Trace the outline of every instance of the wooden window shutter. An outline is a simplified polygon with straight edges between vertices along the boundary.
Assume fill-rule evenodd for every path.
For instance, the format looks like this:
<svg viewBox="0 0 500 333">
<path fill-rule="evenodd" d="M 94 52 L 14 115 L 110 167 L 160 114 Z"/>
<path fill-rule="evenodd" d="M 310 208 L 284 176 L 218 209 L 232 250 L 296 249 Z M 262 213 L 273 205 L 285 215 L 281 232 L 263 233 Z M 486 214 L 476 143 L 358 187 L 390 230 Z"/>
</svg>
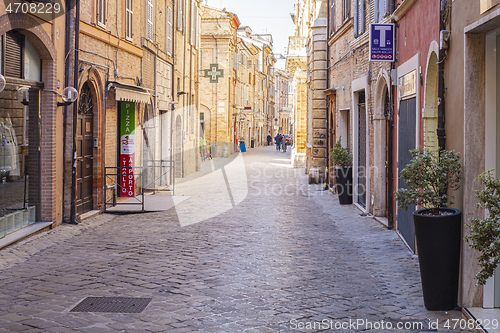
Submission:
<svg viewBox="0 0 500 333">
<path fill-rule="evenodd" d="M 191 39 L 191 44 L 192 46 L 196 46 L 196 40 L 197 28 L 196 24 L 197 18 L 197 7 L 196 2 L 192 0 L 191 3 L 191 21 L 190 25 L 191 25 L 190 29 Z"/>
<path fill-rule="evenodd" d="M 106 24 L 106 0 L 98 0 L 96 1 L 97 7 L 96 13 L 97 15 L 97 23 L 102 26 L 105 26 Z"/>
<path fill-rule="evenodd" d="M 378 1 L 379 0 L 371 0 L 370 3 L 370 23 L 375 23 L 379 21 L 376 18 L 376 9 Z"/>
<path fill-rule="evenodd" d="M 172 8 L 168 7 L 167 10 L 167 52 L 170 56 L 172 53 Z"/>
<path fill-rule="evenodd" d="M 331 1 L 330 12 L 330 34 L 332 34 L 335 30 L 335 0 L 329 0 Z"/>
<path fill-rule="evenodd" d="M 23 54 L 24 35 L 16 31 L 8 31 L 5 36 L 5 75 L 13 77 L 23 79 L 23 59 L 22 52 Z"/>
<path fill-rule="evenodd" d="M 154 25 L 153 21 L 154 9 L 153 0 L 147 0 L 147 13 L 146 11 L 147 19 L 147 39 L 153 41 L 154 33 Z"/>
<path fill-rule="evenodd" d="M 363 34 L 364 30 L 364 18 L 365 20 L 364 13 L 364 0 L 356 0 L 359 2 L 358 7 L 358 35 L 359 35 Z"/>
<path fill-rule="evenodd" d="M 133 35 L 133 0 L 126 0 L 126 17 L 125 28 L 126 38 L 131 39 L 132 39 Z"/>
</svg>

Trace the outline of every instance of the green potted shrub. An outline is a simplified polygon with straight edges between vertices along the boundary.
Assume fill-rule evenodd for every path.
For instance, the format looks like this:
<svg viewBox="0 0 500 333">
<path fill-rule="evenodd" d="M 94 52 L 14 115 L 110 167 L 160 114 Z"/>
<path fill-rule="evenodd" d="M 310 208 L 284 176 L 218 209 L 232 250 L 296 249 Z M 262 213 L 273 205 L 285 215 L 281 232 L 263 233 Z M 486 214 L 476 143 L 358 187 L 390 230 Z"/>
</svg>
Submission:
<svg viewBox="0 0 500 333">
<path fill-rule="evenodd" d="M 330 152 L 330 156 L 334 165 L 337 166 L 334 170 L 336 183 L 336 187 L 339 199 L 339 204 L 352 204 L 352 160 L 351 156 L 346 148 L 342 147 L 341 142 L 341 137 L 339 137 L 339 140 L 335 143 L 333 148 Z"/>
<path fill-rule="evenodd" d="M 423 148 L 418 148 L 411 151 L 412 159 L 401 172 L 400 178 L 405 181 L 407 188 L 400 188 L 395 193 L 395 199 L 399 202 L 400 208 L 407 210 L 411 204 L 424 207 L 413 212 L 417 248 L 425 307 L 429 310 L 451 310 L 457 306 L 458 294 L 459 271 L 461 236 L 461 221 L 462 211 L 448 207 L 453 204 L 452 197 L 447 191 L 459 189 L 462 175 L 462 164 L 459 153 L 443 150 L 437 155 L 430 151 Z"/>
<path fill-rule="evenodd" d="M 484 285 L 488 278 L 492 277 L 495 270 L 500 260 L 500 179 L 496 179 L 493 175 L 492 170 L 480 174 L 477 179 L 482 183 L 484 189 L 480 191 L 476 191 L 476 196 L 479 200 L 477 207 L 488 211 L 488 216 L 482 219 L 478 218 L 471 218 L 470 232 L 465 238 L 473 249 L 478 250 L 481 254 L 478 259 L 481 271 L 476 274 L 476 278 L 480 285 Z"/>
</svg>

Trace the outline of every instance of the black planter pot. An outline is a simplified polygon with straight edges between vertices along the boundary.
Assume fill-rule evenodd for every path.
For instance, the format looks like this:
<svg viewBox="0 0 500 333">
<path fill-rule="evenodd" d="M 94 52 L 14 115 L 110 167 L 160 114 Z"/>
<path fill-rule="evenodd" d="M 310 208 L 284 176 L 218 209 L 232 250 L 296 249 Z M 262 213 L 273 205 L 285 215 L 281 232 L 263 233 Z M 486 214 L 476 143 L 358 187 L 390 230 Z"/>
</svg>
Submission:
<svg viewBox="0 0 500 333">
<path fill-rule="evenodd" d="M 417 247 L 425 306 L 429 310 L 436 311 L 453 310 L 457 305 L 459 281 L 460 248 L 461 244 L 461 223 L 462 213 L 459 209 L 441 208 L 438 210 L 451 212 L 451 215 L 429 216 L 421 214 L 432 209 L 421 209 L 413 212 Z"/>
<path fill-rule="evenodd" d="M 335 168 L 335 172 L 336 186 L 339 199 L 339 203 L 342 205 L 347 204 L 352 204 L 352 167 L 348 167 L 344 168 Z"/>
</svg>

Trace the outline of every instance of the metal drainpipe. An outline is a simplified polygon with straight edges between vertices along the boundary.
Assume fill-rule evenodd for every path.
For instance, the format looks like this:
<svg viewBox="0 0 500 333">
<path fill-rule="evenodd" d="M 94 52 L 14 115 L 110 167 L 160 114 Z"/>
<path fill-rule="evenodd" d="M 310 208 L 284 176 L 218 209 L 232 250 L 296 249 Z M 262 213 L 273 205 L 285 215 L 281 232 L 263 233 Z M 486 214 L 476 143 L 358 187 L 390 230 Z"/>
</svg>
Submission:
<svg viewBox="0 0 500 333">
<path fill-rule="evenodd" d="M 444 68 L 444 64 L 446 56 L 446 51 L 443 49 L 439 49 L 438 75 L 438 120 L 437 133 L 439 149 L 440 151 L 445 149 L 446 140 L 445 123 L 445 97 Z M 445 24 L 441 18 L 442 12 L 444 11 L 440 11 L 440 22 L 439 26 L 440 30 L 445 30 L 446 28 Z M 441 0 L 442 2 L 446 0 Z"/>
<path fill-rule="evenodd" d="M 329 185 L 329 177 L 330 169 L 329 171 L 330 163 L 330 156 L 329 152 L 330 148 L 330 136 L 329 138 L 330 130 L 330 114 L 333 113 L 329 111 L 330 107 L 330 98 L 328 94 L 325 98 L 326 98 L 326 113 L 327 111 L 326 120 L 326 124 L 327 132 L 326 139 L 327 153 L 326 151 L 327 159 L 327 164 L 325 172 L 325 189 L 328 189 Z M 330 52 L 328 42 L 329 37 L 330 33 L 330 20 L 331 22 L 330 15 L 330 3 L 335 0 L 329 0 L 327 3 L 327 26 L 326 37 L 327 35 L 326 42 L 327 40 L 326 46 L 327 58 L 326 67 L 327 65 L 326 72 L 326 89 L 328 90 L 330 87 Z"/>
<path fill-rule="evenodd" d="M 76 190 L 77 186 L 76 181 L 76 165 L 77 161 L 76 157 L 77 151 L 76 144 L 77 122 L 78 103 L 73 103 L 73 137 L 72 176 L 71 208 L 71 218 L 70 222 L 77 225 L 76 216 Z M 74 65 L 74 85 L 77 90 L 78 88 L 78 83 L 79 45 L 80 17 L 80 1 L 76 1 L 75 26 L 75 42 Z"/>
<path fill-rule="evenodd" d="M 172 7 L 172 26 L 171 31 L 172 35 L 171 38 L 172 42 L 171 47 L 172 62 L 171 85 L 171 108 L 170 113 L 171 111 L 170 138 L 170 163 L 171 180 L 174 180 L 175 176 L 175 170 L 173 169 L 178 167 L 174 165 L 174 158 L 173 153 L 174 147 L 173 143 L 174 123 L 174 113 L 176 109 L 174 102 L 175 102 L 174 97 L 176 93 L 175 90 L 175 59 L 174 55 L 175 49 L 175 37 L 176 25 L 175 27 L 176 17 L 175 2 L 173 2 Z M 173 164 L 174 168 L 172 168 Z"/>
<path fill-rule="evenodd" d="M 70 46 L 70 36 L 72 31 L 71 24 L 72 21 L 70 16 L 72 11 L 67 11 L 65 15 L 65 25 L 66 29 L 65 40 L 65 54 L 69 54 L 70 51 L 73 47 Z M 65 137 L 69 136 L 67 125 L 68 114 L 71 107 L 65 107 L 63 117 L 63 124 Z M 65 88 L 69 85 L 70 78 L 68 74 L 70 74 L 70 68 L 69 64 L 65 60 L 65 68 L 66 72 L 65 79 Z M 66 153 L 66 140 L 63 140 L 63 159 L 65 162 L 68 157 Z M 63 195 L 62 193 L 63 201 L 63 208 L 65 205 L 65 186 L 66 182 L 63 177 Z M 71 0 L 65 0 L 66 8 L 72 8 L 71 4 Z M 63 174 L 66 175 L 66 163 L 63 163 Z M 64 215 L 64 208 L 63 209 L 63 217 Z"/>
<path fill-rule="evenodd" d="M 386 174 L 388 185 L 389 193 L 385 196 L 387 197 L 388 223 L 388 229 L 393 231 L 394 227 L 394 213 L 393 215 L 394 203 L 393 191 L 394 183 L 394 174 L 393 169 L 394 165 L 393 161 L 393 157 L 394 121 L 394 100 L 395 90 L 397 91 L 392 84 L 392 74 L 391 77 L 391 81 L 389 84 L 388 90 L 391 89 L 390 100 L 390 109 L 389 118 L 387 122 L 388 130 L 388 139 L 387 146 L 388 152 L 387 169 Z M 391 63 L 391 75 L 394 68 L 395 68 L 395 64 L 398 60 L 396 55 L 396 61 Z M 399 25 L 395 23 L 395 38 L 397 39 L 396 29 L 398 29 Z M 395 42 L 396 47 L 398 45 L 397 40 Z"/>
<path fill-rule="evenodd" d="M 215 92 L 215 104 L 214 108 L 215 118 L 215 134 L 214 138 L 215 144 L 215 155 L 216 157 L 217 151 L 218 136 L 217 138 L 218 131 L 217 133 L 218 127 L 218 109 L 217 111 L 218 103 L 218 80 L 215 84 L 216 89 Z M 218 63 L 218 43 L 217 38 L 213 35 L 210 36 L 214 38 L 216 47 L 215 48 L 215 63 L 219 64 Z M 211 127 L 212 129 L 212 124 Z"/>
<path fill-rule="evenodd" d="M 185 156 L 184 151 L 186 131 L 186 101 L 185 94 L 182 95 L 183 101 L 183 105 L 182 109 L 183 113 L 182 134 L 182 149 L 181 153 L 182 159 L 181 157 L 182 171 L 182 177 L 183 179 L 185 174 L 184 161 Z M 186 55 L 187 33 L 187 15 L 185 15 L 183 22 L 183 34 L 184 38 L 183 65 L 182 79 L 183 87 L 183 92 L 185 92 L 186 86 L 185 78 L 186 68 Z M 183 15 L 187 13 L 186 7 L 184 7 Z M 190 0 L 193 1 L 195 0 Z"/>
<path fill-rule="evenodd" d="M 394 90 L 391 82 L 389 87 L 392 91 L 390 95 L 390 106 L 391 110 L 387 124 L 388 128 L 388 143 L 387 141 L 388 149 L 388 159 L 386 176 L 388 177 L 388 185 L 389 192 L 387 196 L 388 201 L 387 205 L 388 213 L 388 229 L 390 230 L 394 229 L 394 216 L 393 212 L 394 202 L 393 198 L 392 191 L 394 184 L 393 159 L 393 143 L 394 133 L 393 135 L 394 127 Z M 394 69 L 394 64 L 392 61 L 391 66 L 391 70 Z"/>
<path fill-rule="evenodd" d="M 159 50 L 159 45 L 157 42 L 157 36 L 155 31 L 154 35 L 156 47 L 156 51 L 154 59 L 154 95 L 153 102 L 154 100 L 153 111 L 153 123 L 155 128 L 155 132 L 157 127 L 156 124 L 156 118 L 157 114 L 159 114 L 158 110 L 157 89 L 157 66 Z M 153 160 L 157 159 L 156 153 L 157 151 L 157 137 L 156 132 L 155 135 L 155 143 L 153 153 Z M 155 21 L 154 26 L 156 31 L 157 27 L 157 14 L 155 14 Z M 155 0 L 155 9 L 158 14 L 157 4 L 157 0 Z M 153 167 L 153 173 L 155 176 L 156 169 L 157 168 Z M 153 166 L 156 164 L 153 162 Z"/>
<path fill-rule="evenodd" d="M 190 100 L 187 101 L 189 106 L 189 109 L 192 110 L 193 116 L 195 112 L 196 111 L 193 111 L 193 107 L 192 102 L 193 101 L 192 94 L 192 82 L 193 78 L 192 74 L 193 52 L 193 47 L 194 46 L 190 45 L 190 63 L 189 74 L 190 72 L 189 79 L 189 96 Z M 195 151 L 195 161 L 197 160 L 196 147 L 196 145 L 194 149 Z M 194 13 L 191 13 L 191 17 L 193 14 Z M 196 165 L 197 165 L 196 161 L 195 164 Z M 196 119 L 196 117 L 193 118 Z M 193 119 L 190 120 L 193 121 Z M 196 166 L 195 169 L 196 171 Z"/>
</svg>

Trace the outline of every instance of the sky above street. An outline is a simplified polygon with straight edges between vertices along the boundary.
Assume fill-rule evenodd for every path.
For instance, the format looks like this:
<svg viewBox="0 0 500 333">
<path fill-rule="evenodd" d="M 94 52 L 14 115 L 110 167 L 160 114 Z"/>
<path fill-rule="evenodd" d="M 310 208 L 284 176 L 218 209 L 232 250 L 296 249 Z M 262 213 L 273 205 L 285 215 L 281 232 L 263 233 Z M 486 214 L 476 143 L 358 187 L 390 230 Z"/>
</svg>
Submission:
<svg viewBox="0 0 500 333">
<path fill-rule="evenodd" d="M 268 33 L 273 35 L 274 52 L 285 54 L 284 50 L 288 43 L 288 37 L 294 34 L 294 26 L 292 21 L 290 15 L 294 8 L 294 0 L 252 0 L 248 1 L 238 0 L 204 0 L 202 4 L 219 9 L 227 8 L 225 9 L 236 14 L 239 18 L 242 25 L 247 25 L 251 27 L 253 32 L 259 34 Z"/>
</svg>

